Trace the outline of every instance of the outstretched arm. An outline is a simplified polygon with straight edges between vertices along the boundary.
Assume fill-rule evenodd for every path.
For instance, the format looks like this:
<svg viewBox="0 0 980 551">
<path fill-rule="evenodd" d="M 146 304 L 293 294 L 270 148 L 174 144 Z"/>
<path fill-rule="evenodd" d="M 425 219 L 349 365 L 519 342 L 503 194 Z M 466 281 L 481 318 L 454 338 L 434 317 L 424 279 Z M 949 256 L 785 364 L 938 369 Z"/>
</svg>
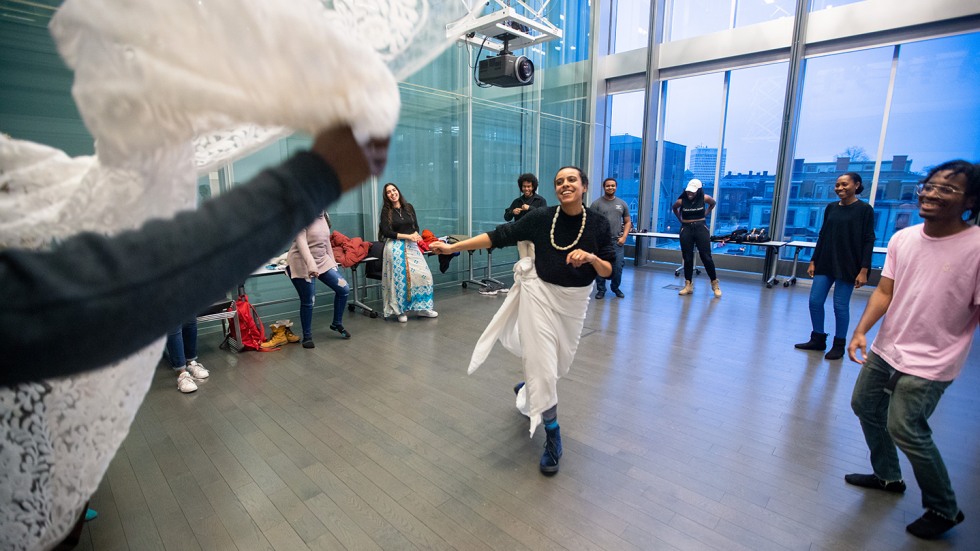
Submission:
<svg viewBox="0 0 980 551">
<path fill-rule="evenodd" d="M 151 220 L 139 229 L 109 237 L 92 233 L 79 234 L 49 251 L 0 250 L 0 336 L 6 344 L 0 386 L 78 373 L 112 363 L 146 346 L 243 281 L 251 271 L 279 251 L 333 201 L 383 167 L 387 152 L 387 140 L 363 149 L 357 144 L 348 128 L 320 133 L 311 152 L 300 153 L 278 167 L 262 172 L 250 182 L 204 204 L 196 211 L 182 213 L 170 220 Z M 126 339 L 93 339 L 90 332 L 111 325 L 125 328 Z"/>
<path fill-rule="evenodd" d="M 441 241 L 435 241 L 430 244 L 430 249 L 438 254 L 451 254 L 456 252 L 483 249 L 489 249 L 492 245 L 491 239 L 486 232 L 477 236 L 452 244 L 448 244 Z"/>
</svg>

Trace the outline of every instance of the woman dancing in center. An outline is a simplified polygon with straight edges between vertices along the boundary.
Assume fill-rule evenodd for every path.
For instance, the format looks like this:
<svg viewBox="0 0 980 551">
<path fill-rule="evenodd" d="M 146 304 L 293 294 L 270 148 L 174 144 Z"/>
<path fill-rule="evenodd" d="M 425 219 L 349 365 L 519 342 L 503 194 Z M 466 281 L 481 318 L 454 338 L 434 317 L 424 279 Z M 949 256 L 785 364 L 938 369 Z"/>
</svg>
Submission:
<svg viewBox="0 0 980 551">
<path fill-rule="evenodd" d="M 558 472 L 562 449 L 559 425 L 557 421 L 557 380 L 567 373 L 577 350 L 595 276 L 611 276 L 615 252 L 608 223 L 604 217 L 584 206 L 583 197 L 588 188 L 581 170 L 576 167 L 563 167 L 556 174 L 554 184 L 559 206 L 529 210 L 518 222 L 498 226 L 495 230 L 451 245 L 439 242 L 429 245 L 438 254 L 516 245 L 520 240 L 534 242 L 535 257 L 521 258 L 515 266 L 515 283 L 507 298 L 477 343 L 469 367 L 470 374 L 483 363 L 496 340 L 522 359 L 526 381 L 517 385 L 519 407 L 530 419 L 531 437 L 539 424 L 544 423 L 546 434 L 545 450 L 540 460 L 540 472 L 551 475 Z"/>
</svg>

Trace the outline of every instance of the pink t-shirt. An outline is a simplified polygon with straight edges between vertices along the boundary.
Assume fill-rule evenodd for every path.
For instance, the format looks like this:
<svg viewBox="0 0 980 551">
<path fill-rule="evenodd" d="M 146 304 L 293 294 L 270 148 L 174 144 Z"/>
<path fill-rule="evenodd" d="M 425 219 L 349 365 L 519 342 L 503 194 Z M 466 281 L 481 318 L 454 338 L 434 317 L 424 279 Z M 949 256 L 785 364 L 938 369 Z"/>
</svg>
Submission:
<svg viewBox="0 0 980 551">
<path fill-rule="evenodd" d="M 931 380 L 951 381 L 959 375 L 967 358 L 980 318 L 980 227 L 973 226 L 954 235 L 942 238 L 933 238 L 926 235 L 921 224 L 898 231 L 890 240 L 882 276 L 894 280 L 893 298 L 871 349 L 898 371 Z"/>
</svg>

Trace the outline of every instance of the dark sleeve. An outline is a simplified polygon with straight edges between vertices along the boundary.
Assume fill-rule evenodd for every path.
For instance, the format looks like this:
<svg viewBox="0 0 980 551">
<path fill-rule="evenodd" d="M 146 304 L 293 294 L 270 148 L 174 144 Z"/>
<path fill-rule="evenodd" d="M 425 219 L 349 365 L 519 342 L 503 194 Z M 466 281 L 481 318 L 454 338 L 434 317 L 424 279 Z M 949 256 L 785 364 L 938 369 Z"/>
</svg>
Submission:
<svg viewBox="0 0 980 551">
<path fill-rule="evenodd" d="M 535 195 L 532 199 L 530 206 L 531 209 L 539 208 L 543 208 L 547 207 L 547 202 L 544 197 L 539 195 Z"/>
<path fill-rule="evenodd" d="M 384 239 L 397 239 L 397 232 L 393 228 L 391 222 L 389 221 L 384 209 L 382 209 L 379 222 L 379 240 Z"/>
<path fill-rule="evenodd" d="M 203 204 L 198 210 L 181 213 L 169 220 L 151 220 L 140 228 L 109 237 L 89 232 L 69 238 L 50 251 L 0 250 L 0 336 L 5 344 L 0 386 L 72 374 L 114 363 L 153 342 L 243 281 L 255 268 L 280 251 L 323 210 L 340 196 L 339 182 L 332 168 L 314 153 L 301 152 L 278 167 L 260 173 L 248 183 Z M 110 328 L 119 333 L 118 338 L 98 338 L 95 333 Z"/>
<path fill-rule="evenodd" d="M 820 231 L 818 233 L 818 238 L 815 247 L 811 256 L 811 262 L 816 264 L 821 255 L 824 251 L 822 250 L 826 247 L 824 238 L 827 221 L 831 208 L 833 208 L 834 203 L 830 203 L 826 207 Z"/>
<path fill-rule="evenodd" d="M 516 245 L 517 242 L 523 240 L 529 240 L 533 241 L 535 236 L 541 230 L 542 219 L 550 226 L 550 221 L 548 209 L 531 209 L 520 219 L 512 223 L 500 225 L 488 233 L 494 248 L 501 248 Z"/>
<path fill-rule="evenodd" d="M 411 217 L 412 224 L 412 228 L 415 233 L 420 233 L 421 230 L 418 222 L 418 218 L 415 210 L 413 205 L 409 204 L 409 208 Z"/>
<path fill-rule="evenodd" d="M 870 204 L 864 210 L 864 214 L 862 228 L 862 245 L 861 268 L 871 269 L 871 265 L 874 245 L 876 238 L 874 224 L 874 209 Z"/>
<path fill-rule="evenodd" d="M 616 252 L 611 234 L 611 228 L 607 219 L 596 211 L 595 216 L 597 223 L 597 234 L 596 241 L 598 249 L 596 253 L 600 258 L 609 262 L 614 262 L 616 258 Z"/>
<path fill-rule="evenodd" d="M 514 219 L 514 215 L 512 211 L 519 206 L 520 201 L 519 197 L 510 203 L 512 204 L 505 210 L 504 217 L 504 221 L 510 221 Z"/>
</svg>

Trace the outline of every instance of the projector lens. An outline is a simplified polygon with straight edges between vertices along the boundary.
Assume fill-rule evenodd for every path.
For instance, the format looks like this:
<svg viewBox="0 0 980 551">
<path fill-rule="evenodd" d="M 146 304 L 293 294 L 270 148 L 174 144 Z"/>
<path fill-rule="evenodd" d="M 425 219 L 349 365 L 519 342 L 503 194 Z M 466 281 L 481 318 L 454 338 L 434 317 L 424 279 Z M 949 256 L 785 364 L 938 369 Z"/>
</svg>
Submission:
<svg viewBox="0 0 980 551">
<path fill-rule="evenodd" d="M 534 65 L 526 56 L 520 56 L 515 63 L 516 73 L 517 80 L 522 83 L 526 83 L 532 81 L 534 70 Z"/>
</svg>

